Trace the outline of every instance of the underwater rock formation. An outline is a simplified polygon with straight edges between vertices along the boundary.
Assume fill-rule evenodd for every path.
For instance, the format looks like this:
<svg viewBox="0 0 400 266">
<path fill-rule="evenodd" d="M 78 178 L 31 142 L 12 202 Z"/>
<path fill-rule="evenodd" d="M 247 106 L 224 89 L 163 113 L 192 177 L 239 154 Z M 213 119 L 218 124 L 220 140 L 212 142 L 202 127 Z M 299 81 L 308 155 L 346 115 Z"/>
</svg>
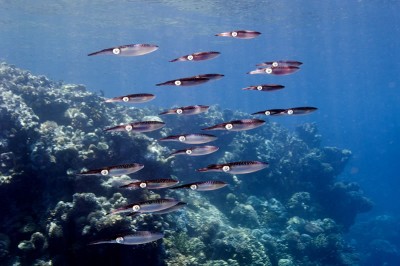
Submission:
<svg viewBox="0 0 400 266">
<path fill-rule="evenodd" d="M 145 133 L 103 132 L 106 127 L 138 121 L 161 120 L 155 115 L 163 110 L 154 107 L 139 109 L 116 104 L 105 104 L 103 98 L 86 90 L 84 86 L 53 82 L 42 76 L 37 76 L 2 62 L 0 70 L 0 193 L 5 200 L 0 205 L 0 263 L 6 265 L 123 265 L 133 261 L 140 265 L 349 265 L 356 260 L 342 238 L 343 229 L 352 225 L 357 214 L 368 211 L 372 205 L 355 183 L 346 184 L 335 181 L 351 157 L 351 152 L 333 147 L 320 147 L 321 139 L 315 124 L 306 124 L 291 132 L 277 124 L 269 121 L 263 126 L 248 132 L 216 132 L 219 151 L 198 159 L 187 156 L 168 157 L 171 152 L 182 147 L 181 143 L 160 143 L 157 139 L 173 134 L 198 132 L 201 128 L 231 120 L 248 118 L 247 114 L 212 106 L 207 113 L 188 117 L 167 116 L 162 118 L 167 125 L 159 131 Z M 118 187 L 135 178 L 169 178 L 175 176 L 183 183 L 207 179 L 226 181 L 230 185 L 215 192 L 154 190 L 150 193 L 146 190 L 132 191 Z M 163 197 L 175 198 L 187 203 L 187 207 L 179 211 L 163 215 L 150 214 L 134 216 L 107 215 L 110 211 L 136 201 Z M 164 240 L 136 248 L 108 245 L 89 246 L 90 241 L 108 239 L 135 230 L 150 230 L 164 232 Z M 208 165 L 243 160 L 256 160 L 268 162 L 269 168 L 248 175 L 232 175 L 224 173 L 199 173 L 194 170 Z M 119 177 L 75 175 L 85 170 L 132 162 L 140 163 L 145 166 L 140 172 Z"/>
</svg>

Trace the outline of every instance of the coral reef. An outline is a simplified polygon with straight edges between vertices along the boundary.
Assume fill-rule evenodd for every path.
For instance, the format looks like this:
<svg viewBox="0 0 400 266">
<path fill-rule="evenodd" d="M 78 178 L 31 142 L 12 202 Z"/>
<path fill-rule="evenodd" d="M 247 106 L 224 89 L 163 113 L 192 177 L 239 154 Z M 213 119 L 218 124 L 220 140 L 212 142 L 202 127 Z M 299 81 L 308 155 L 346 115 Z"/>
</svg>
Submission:
<svg viewBox="0 0 400 266">
<path fill-rule="evenodd" d="M 354 238 L 352 242 L 364 255 L 362 258 L 362 265 L 366 265 L 370 266 L 375 265 L 400 265 L 400 222 L 399 218 L 387 215 L 381 215 L 359 223 L 355 224 L 350 233 L 350 236 Z"/>
<path fill-rule="evenodd" d="M 352 225 L 357 214 L 368 211 L 372 206 L 356 183 L 340 183 L 335 180 L 351 157 L 351 152 L 333 147 L 320 147 L 321 139 L 315 124 L 304 124 L 292 132 L 268 120 L 266 125 L 250 132 L 217 132 L 219 151 L 198 159 L 184 156 L 168 157 L 172 150 L 183 147 L 180 143 L 158 143 L 156 139 L 172 134 L 198 132 L 201 128 L 230 120 L 248 118 L 246 114 L 212 106 L 206 114 L 187 117 L 171 116 L 161 117 L 166 124 L 161 130 L 144 134 L 121 132 L 104 132 L 103 128 L 138 120 L 161 120 L 153 115 L 162 111 L 156 108 L 137 108 L 105 103 L 103 98 L 86 90 L 85 86 L 58 83 L 2 63 L 0 67 L 0 193 L 3 198 L 0 208 L 0 263 L 6 265 L 124 265 L 133 261 L 140 265 L 355 265 L 357 259 L 342 237 L 343 231 Z M 164 178 L 173 176 L 186 183 L 207 178 L 222 180 L 230 184 L 216 193 L 185 190 L 130 191 L 118 187 L 133 178 Z M 165 215 L 148 214 L 133 217 L 107 214 L 114 209 L 135 201 L 160 197 L 173 197 L 189 204 L 183 210 Z M 105 245 L 92 246 L 87 244 L 95 240 L 110 238 L 136 230 L 152 230 L 165 232 L 164 240 L 138 247 Z M 210 164 L 242 160 L 256 160 L 269 162 L 270 168 L 247 175 L 231 175 L 224 173 L 199 173 L 194 170 Z M 130 162 L 140 163 L 146 165 L 140 172 L 120 177 L 74 175 L 84 170 Z M 376 240 L 374 246 L 385 247 L 385 242 Z"/>
</svg>

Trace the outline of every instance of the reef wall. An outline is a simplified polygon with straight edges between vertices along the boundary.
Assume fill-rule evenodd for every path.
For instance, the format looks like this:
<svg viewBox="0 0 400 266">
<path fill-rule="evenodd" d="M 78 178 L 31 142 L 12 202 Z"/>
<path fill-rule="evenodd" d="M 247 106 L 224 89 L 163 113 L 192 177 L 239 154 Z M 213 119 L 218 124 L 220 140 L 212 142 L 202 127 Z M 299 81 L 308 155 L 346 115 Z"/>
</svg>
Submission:
<svg viewBox="0 0 400 266">
<path fill-rule="evenodd" d="M 105 103 L 102 97 L 86 90 L 85 86 L 53 82 L 42 76 L 34 76 L 30 72 L 2 63 L 0 67 L 0 212 L 0 265 L 133 265 L 287 265 L 357 265 L 357 257 L 342 238 L 344 232 L 352 225 L 357 214 L 370 210 L 373 204 L 365 197 L 357 184 L 337 182 L 337 178 L 351 157 L 351 152 L 333 147 L 321 147 L 316 124 L 305 124 L 290 132 L 276 123 L 268 121 L 263 127 L 247 132 L 230 132 L 219 134 L 216 143 L 220 148 L 218 152 L 199 158 L 181 156 L 168 157 L 172 150 L 183 146 L 178 143 L 161 143 L 156 140 L 171 134 L 199 132 L 200 128 L 235 119 L 248 118 L 244 113 L 212 107 L 207 113 L 188 117 L 161 117 L 167 126 L 156 132 L 141 134 L 122 132 L 111 133 L 102 131 L 105 127 L 136 121 L 160 119 L 155 116 L 162 110 L 156 107 L 147 108 Z M 163 178 L 174 176 L 184 182 L 208 179 L 216 179 L 228 182 L 229 186 L 217 191 L 206 192 L 165 190 L 149 192 L 145 190 L 132 191 L 119 188 L 121 184 L 129 181 L 130 177 L 81 176 L 75 175 L 85 169 L 131 162 L 145 164 L 145 168 L 130 178 Z M 134 201 L 161 197 L 176 198 L 189 204 L 184 210 L 166 215 L 141 215 L 133 218 L 116 215 L 105 215 L 112 210 Z M 89 246 L 91 241 L 131 232 L 137 229 L 161 231 L 166 235 L 162 241 L 133 248 L 119 245 Z M 194 170 L 209 164 L 242 160 L 256 160 L 269 162 L 269 169 L 246 175 L 231 175 L 224 173 L 199 173 Z"/>
</svg>

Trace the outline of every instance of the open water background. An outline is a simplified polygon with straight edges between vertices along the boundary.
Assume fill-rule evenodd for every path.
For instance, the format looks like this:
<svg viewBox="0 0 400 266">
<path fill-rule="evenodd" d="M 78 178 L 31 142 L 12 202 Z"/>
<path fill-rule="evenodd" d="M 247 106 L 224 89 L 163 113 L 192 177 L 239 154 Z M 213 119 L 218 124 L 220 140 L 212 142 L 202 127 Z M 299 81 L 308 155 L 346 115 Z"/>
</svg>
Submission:
<svg viewBox="0 0 400 266">
<path fill-rule="evenodd" d="M 400 114 L 400 2 L 393 0 L 304 1 L 296 0 L 270 1 L 193 1 L 189 0 L 163 1 L 123 1 L 49 1 L 45 0 L 29 1 L 0 1 L 0 59 L 39 75 L 45 75 L 54 80 L 83 84 L 91 91 L 102 92 L 108 97 L 132 93 L 147 92 L 157 94 L 157 99 L 141 106 L 157 105 L 166 108 L 195 104 L 218 105 L 222 107 L 249 113 L 265 109 L 304 106 L 318 106 L 318 111 L 307 116 L 270 118 L 290 129 L 305 122 L 316 122 L 323 137 L 323 145 L 350 149 L 354 155 L 340 179 L 357 181 L 376 205 L 372 212 L 362 215 L 361 219 L 383 214 L 397 216 L 400 211 L 399 196 Z M 150 43 L 160 45 L 159 51 L 144 56 L 123 58 L 109 56 L 87 57 L 88 53 L 110 47 L 131 43 Z M 281 59 L 298 60 L 304 63 L 299 72 L 288 76 L 246 75 L 257 63 Z M 155 83 L 205 73 L 220 73 L 226 76 L 221 80 L 190 88 L 156 87 Z M 222 55 L 210 61 L 168 63 L 171 59 L 198 51 L 219 51 Z M 252 40 L 214 37 L 216 33 L 239 29 L 248 29 L 262 32 L 261 36 Z M 244 91 L 240 88 L 264 83 L 277 83 L 287 86 L 284 90 L 267 93 Z"/>
</svg>

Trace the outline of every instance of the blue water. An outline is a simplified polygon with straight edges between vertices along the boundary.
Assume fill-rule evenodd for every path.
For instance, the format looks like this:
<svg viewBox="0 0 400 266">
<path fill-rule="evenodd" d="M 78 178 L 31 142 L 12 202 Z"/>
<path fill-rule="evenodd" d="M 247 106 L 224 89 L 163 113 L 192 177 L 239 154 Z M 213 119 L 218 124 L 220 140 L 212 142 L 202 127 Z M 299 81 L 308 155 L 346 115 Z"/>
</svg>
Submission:
<svg viewBox="0 0 400 266">
<path fill-rule="evenodd" d="M 160 1 L 65 1 L 22 1 L 0 1 L 0 59 L 38 75 L 45 75 L 54 80 L 83 84 L 91 91 L 102 92 L 108 97 L 132 93 L 147 92 L 157 94 L 157 99 L 142 106 L 159 106 L 167 108 L 195 104 L 219 105 L 223 107 L 250 113 L 269 108 L 284 108 L 298 106 L 314 106 L 320 109 L 311 115 L 299 117 L 277 117 L 271 119 L 290 129 L 305 122 L 316 122 L 324 145 L 350 149 L 354 155 L 340 179 L 359 182 L 366 195 L 376 203 L 372 212 L 362 215 L 366 217 L 381 214 L 398 215 L 400 208 L 398 192 L 399 185 L 398 162 L 400 155 L 400 143 L 398 135 L 400 131 L 400 28 L 400 1 L 354 1 L 300 1 L 296 0 L 274 1 Z M 159 50 L 146 56 L 125 58 L 111 57 L 87 57 L 88 53 L 114 46 L 131 43 L 153 43 L 160 46 Z M 299 72 L 289 76 L 246 75 L 258 62 L 281 59 L 299 60 L 305 63 Z M 205 73 L 220 73 L 226 75 L 223 79 L 192 88 L 156 87 L 155 83 Z M 171 59 L 196 51 L 221 51 L 221 56 L 209 61 L 194 63 L 185 62 L 169 63 Z M 261 36 L 252 40 L 214 37 L 216 33 L 237 29 L 250 29 L 262 32 Z M 284 90 L 268 93 L 241 91 L 243 87 L 263 83 L 277 83 L 287 86 Z"/>
</svg>

